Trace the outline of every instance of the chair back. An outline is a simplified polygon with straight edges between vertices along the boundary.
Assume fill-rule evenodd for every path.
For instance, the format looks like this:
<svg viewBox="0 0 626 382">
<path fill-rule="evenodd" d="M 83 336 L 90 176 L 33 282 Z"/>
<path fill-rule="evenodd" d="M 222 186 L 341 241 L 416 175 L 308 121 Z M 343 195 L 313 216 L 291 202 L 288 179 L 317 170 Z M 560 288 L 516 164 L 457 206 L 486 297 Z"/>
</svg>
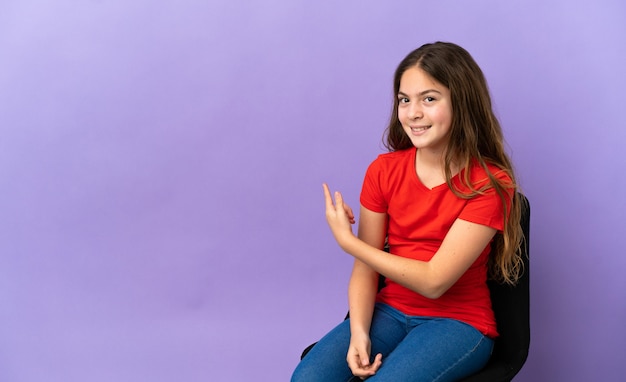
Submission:
<svg viewBox="0 0 626 382">
<path fill-rule="evenodd" d="M 495 341 L 494 348 L 490 362 L 480 372 L 462 380 L 462 382 L 487 382 L 510 381 L 521 369 L 527 358 L 530 344 L 529 285 L 529 253 L 530 205 L 524 194 L 518 193 L 522 207 L 521 226 L 525 237 L 521 247 L 523 263 L 523 272 L 515 287 L 490 280 L 488 284 L 491 294 L 492 305 L 496 319 L 498 331 L 500 335 Z"/>
</svg>

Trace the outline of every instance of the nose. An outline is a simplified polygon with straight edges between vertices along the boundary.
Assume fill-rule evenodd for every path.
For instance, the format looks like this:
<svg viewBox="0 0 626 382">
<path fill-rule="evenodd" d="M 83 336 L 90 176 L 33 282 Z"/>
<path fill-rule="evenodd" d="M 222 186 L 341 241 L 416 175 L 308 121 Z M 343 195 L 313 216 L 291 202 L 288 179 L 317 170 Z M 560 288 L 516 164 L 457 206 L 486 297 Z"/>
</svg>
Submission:
<svg viewBox="0 0 626 382">
<path fill-rule="evenodd" d="M 421 107 L 416 103 L 411 103 L 409 110 L 408 117 L 415 120 L 423 117 L 423 112 Z"/>
</svg>

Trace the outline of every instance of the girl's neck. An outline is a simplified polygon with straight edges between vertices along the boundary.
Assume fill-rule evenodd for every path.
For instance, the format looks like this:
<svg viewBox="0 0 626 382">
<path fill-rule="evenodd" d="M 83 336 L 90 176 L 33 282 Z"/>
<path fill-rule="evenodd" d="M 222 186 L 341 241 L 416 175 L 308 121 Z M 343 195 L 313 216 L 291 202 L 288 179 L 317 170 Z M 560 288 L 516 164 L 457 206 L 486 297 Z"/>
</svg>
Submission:
<svg viewBox="0 0 626 382">
<path fill-rule="evenodd" d="M 431 170 L 439 170 L 443 171 L 445 167 L 445 156 L 443 151 L 439 152 L 440 151 L 434 152 L 427 149 L 421 149 L 417 148 L 416 151 L 416 166 L 418 163 L 422 166 Z"/>
<path fill-rule="evenodd" d="M 416 149 L 415 166 L 416 172 L 422 183 L 427 187 L 431 189 L 446 182 L 445 171 L 445 156 L 443 152 L 434 152 L 423 149 Z M 451 163 L 451 175 L 454 176 L 458 171 L 458 167 L 455 163 Z"/>
</svg>

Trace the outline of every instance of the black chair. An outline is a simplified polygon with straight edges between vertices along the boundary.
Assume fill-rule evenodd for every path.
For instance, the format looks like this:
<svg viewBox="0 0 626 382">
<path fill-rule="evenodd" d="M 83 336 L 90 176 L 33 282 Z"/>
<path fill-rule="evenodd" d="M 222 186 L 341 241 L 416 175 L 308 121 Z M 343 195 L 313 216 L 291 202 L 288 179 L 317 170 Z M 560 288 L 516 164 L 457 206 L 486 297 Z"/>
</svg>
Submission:
<svg viewBox="0 0 626 382">
<path fill-rule="evenodd" d="M 522 207 L 521 225 L 525 239 L 522 245 L 522 258 L 524 262 L 524 272 L 515 286 L 504 285 L 490 280 L 488 284 L 491 294 L 492 303 L 500 336 L 496 339 L 492 356 L 488 364 L 479 372 L 462 380 L 462 382 L 509 382 L 521 369 L 527 359 L 530 342 L 529 285 L 529 244 L 530 206 L 526 196 L 519 194 Z"/>
<path fill-rule="evenodd" d="M 524 235 L 524 241 L 521 248 L 524 266 L 523 273 L 515 286 L 501 284 L 492 280 L 487 282 L 491 293 L 492 304 L 496 319 L 498 331 L 500 335 L 495 341 L 493 353 L 487 365 L 479 372 L 460 381 L 461 382 L 510 382 L 521 369 L 527 359 L 530 342 L 529 287 L 529 241 L 530 207 L 528 200 L 524 195 L 518 193 L 522 207 L 521 225 Z M 302 359 L 315 344 L 312 344 L 303 351 L 301 358 Z"/>
</svg>

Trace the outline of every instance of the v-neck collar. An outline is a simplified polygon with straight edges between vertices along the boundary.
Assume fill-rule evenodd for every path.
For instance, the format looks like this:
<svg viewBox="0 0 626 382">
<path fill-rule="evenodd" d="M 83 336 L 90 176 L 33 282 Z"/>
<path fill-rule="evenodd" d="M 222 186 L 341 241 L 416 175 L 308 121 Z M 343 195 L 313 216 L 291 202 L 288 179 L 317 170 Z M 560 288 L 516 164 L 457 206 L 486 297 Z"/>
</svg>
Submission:
<svg viewBox="0 0 626 382">
<path fill-rule="evenodd" d="M 411 156 L 411 160 L 409 161 L 410 171 L 413 175 L 412 177 L 417 186 L 429 192 L 439 192 L 444 191 L 450 189 L 445 181 L 442 183 L 431 188 L 428 187 L 422 182 L 417 173 L 416 162 L 417 148 L 413 148 Z M 452 180 L 456 178 L 460 172 L 460 171 L 452 177 Z"/>
</svg>

